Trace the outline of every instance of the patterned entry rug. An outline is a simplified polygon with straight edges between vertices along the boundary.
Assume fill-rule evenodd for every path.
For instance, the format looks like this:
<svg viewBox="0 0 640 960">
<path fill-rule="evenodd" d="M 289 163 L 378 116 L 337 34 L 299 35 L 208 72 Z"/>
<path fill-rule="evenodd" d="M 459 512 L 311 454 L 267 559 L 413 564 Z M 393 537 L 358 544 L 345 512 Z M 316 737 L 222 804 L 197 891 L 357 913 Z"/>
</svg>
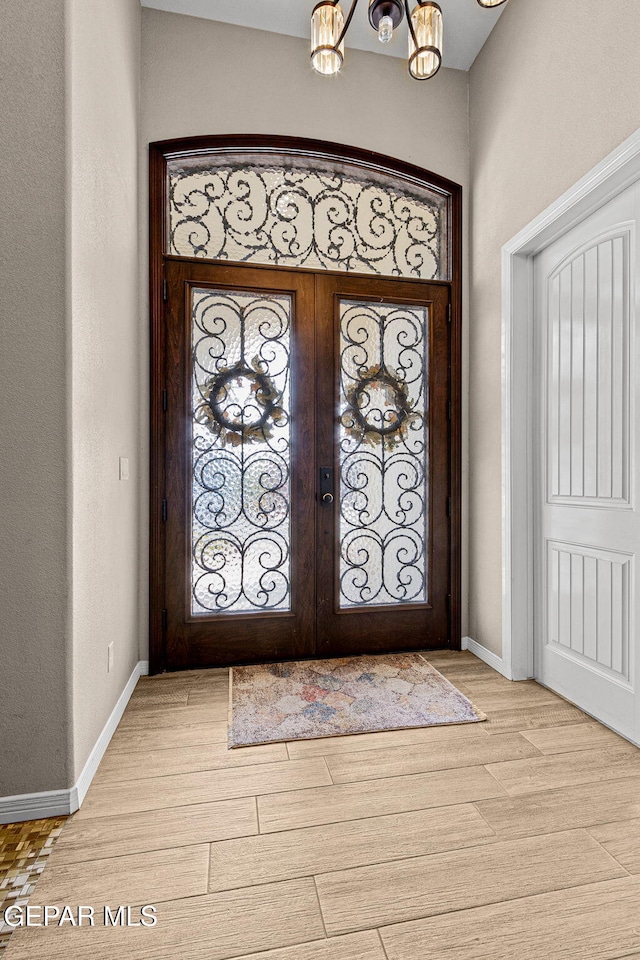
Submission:
<svg viewBox="0 0 640 960">
<path fill-rule="evenodd" d="M 231 672 L 228 742 L 230 748 L 288 740 L 317 738 L 436 725 L 476 722 L 487 719 L 463 694 L 419 654 L 392 654 L 379 656 L 360 656 L 336 659 L 258 665 L 233 668 Z"/>
</svg>

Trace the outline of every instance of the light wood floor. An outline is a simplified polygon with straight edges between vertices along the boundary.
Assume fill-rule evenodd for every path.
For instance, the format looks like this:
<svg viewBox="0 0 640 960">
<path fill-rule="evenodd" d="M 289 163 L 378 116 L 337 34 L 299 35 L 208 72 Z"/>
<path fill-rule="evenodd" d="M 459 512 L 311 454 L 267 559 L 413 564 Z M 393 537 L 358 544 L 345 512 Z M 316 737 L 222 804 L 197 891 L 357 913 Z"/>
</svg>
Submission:
<svg viewBox="0 0 640 960">
<path fill-rule="evenodd" d="M 162 960 L 226 960 L 587 960 L 640 959 L 640 751 L 534 682 L 511 684 L 468 653 L 437 653 L 428 659 L 490 716 L 488 722 L 253 747 L 234 751 L 226 750 L 227 671 L 200 672 L 140 680 L 81 810 L 68 821 L 31 899 L 35 904 L 157 905 L 158 925 L 153 928 L 78 928 L 18 930 L 11 939 L 5 960 Z"/>
</svg>

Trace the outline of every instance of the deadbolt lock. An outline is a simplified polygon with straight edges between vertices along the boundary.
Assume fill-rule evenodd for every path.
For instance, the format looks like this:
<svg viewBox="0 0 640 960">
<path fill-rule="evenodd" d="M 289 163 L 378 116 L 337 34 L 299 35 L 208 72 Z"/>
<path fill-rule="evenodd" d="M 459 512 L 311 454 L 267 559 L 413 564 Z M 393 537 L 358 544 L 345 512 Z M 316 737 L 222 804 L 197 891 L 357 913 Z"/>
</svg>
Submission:
<svg viewBox="0 0 640 960">
<path fill-rule="evenodd" d="M 333 488 L 333 468 L 321 467 L 320 470 L 320 498 L 322 503 L 328 506 L 333 503 L 334 499 Z"/>
</svg>

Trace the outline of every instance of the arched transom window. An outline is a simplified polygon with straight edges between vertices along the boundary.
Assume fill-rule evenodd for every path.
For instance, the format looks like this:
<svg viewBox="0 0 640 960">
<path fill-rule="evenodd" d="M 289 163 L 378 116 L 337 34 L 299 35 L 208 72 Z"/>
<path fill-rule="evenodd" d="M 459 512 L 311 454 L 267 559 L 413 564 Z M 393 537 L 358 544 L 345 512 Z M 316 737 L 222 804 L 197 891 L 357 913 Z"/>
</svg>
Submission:
<svg viewBox="0 0 640 960">
<path fill-rule="evenodd" d="M 449 280 L 451 276 L 450 193 L 396 172 L 333 157 L 259 149 L 231 151 L 227 149 L 167 159 L 167 253 L 179 256 L 291 267 L 345 271 L 430 280 Z"/>
</svg>

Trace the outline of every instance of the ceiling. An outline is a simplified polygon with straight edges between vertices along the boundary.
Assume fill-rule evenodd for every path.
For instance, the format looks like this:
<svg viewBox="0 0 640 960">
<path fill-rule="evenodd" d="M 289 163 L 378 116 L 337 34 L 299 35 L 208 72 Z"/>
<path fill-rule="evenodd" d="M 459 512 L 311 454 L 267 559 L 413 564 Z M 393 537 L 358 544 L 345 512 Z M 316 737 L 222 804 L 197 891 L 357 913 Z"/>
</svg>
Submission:
<svg viewBox="0 0 640 960">
<path fill-rule="evenodd" d="M 214 20 L 308 39 L 311 13 L 318 0 L 141 0 L 143 6 L 165 11 Z M 468 70 L 504 9 L 504 5 L 493 10 L 481 8 L 475 0 L 439 0 L 444 20 L 444 66 L 462 70 Z M 390 43 L 382 45 L 368 22 L 366 0 L 361 0 L 348 33 L 346 44 L 349 47 L 402 58 L 407 56 L 406 24 L 403 23 Z M 345 15 L 349 8 L 349 0 L 341 0 Z"/>
</svg>

